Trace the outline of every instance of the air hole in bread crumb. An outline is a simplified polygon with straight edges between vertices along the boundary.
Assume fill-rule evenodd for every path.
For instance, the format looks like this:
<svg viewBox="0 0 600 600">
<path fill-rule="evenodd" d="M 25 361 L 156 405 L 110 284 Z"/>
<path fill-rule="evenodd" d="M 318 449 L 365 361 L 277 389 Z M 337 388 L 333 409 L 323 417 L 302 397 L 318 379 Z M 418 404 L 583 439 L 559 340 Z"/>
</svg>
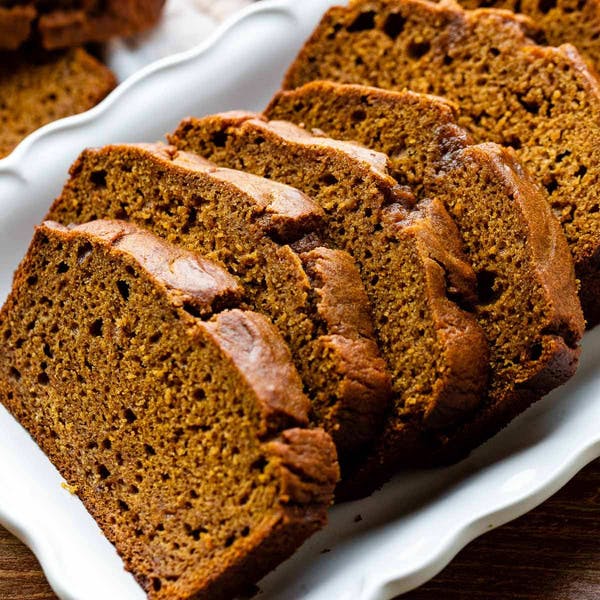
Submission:
<svg viewBox="0 0 600 600">
<path fill-rule="evenodd" d="M 482 270 L 477 273 L 477 292 L 480 303 L 485 305 L 490 304 L 498 300 L 502 293 L 501 289 L 497 282 L 497 273 L 487 270 Z"/>
<path fill-rule="evenodd" d="M 102 441 L 102 447 L 107 450 L 110 450 L 112 446 L 110 439 L 106 438 Z"/>
<path fill-rule="evenodd" d="M 575 175 L 580 178 L 583 178 L 587 172 L 588 168 L 584 165 L 580 165 L 580 166 Z"/>
<path fill-rule="evenodd" d="M 234 542 L 236 538 L 235 534 L 230 534 L 232 535 L 228 536 L 224 543 L 224 547 L 227 548 L 233 545 Z"/>
<path fill-rule="evenodd" d="M 53 358 L 53 354 L 48 343 L 44 343 L 43 348 L 43 352 L 47 357 L 52 359 Z"/>
<path fill-rule="evenodd" d="M 155 344 L 159 342 L 162 336 L 162 334 L 161 332 L 157 332 L 150 336 L 149 341 L 151 344 Z"/>
<path fill-rule="evenodd" d="M 132 424 L 137 418 L 135 414 L 131 409 L 127 408 L 124 412 L 124 416 L 128 423 Z"/>
<path fill-rule="evenodd" d="M 543 14 L 547 14 L 549 11 L 557 7 L 557 0 L 540 0 L 538 4 L 538 8 Z"/>
<path fill-rule="evenodd" d="M 325 174 L 320 178 L 320 182 L 324 185 L 328 186 L 335 185 L 338 183 L 338 179 L 332 174 Z"/>
<path fill-rule="evenodd" d="M 129 284 L 123 280 L 119 280 L 118 282 L 117 280 L 117 287 L 120 294 L 125 302 L 127 302 L 129 298 L 130 290 Z"/>
<path fill-rule="evenodd" d="M 94 336 L 95 337 L 101 337 L 103 333 L 103 321 L 101 318 L 96 320 L 90 325 L 89 331 L 90 335 Z"/>
<path fill-rule="evenodd" d="M 125 512 L 129 511 L 129 505 L 124 501 L 120 499 L 118 501 L 119 509 Z"/>
<path fill-rule="evenodd" d="M 259 458 L 254 461 L 251 465 L 251 469 L 256 470 L 262 472 L 264 471 L 268 463 L 268 462 L 264 456 L 260 456 Z"/>
<path fill-rule="evenodd" d="M 106 177 L 107 173 L 106 170 L 99 170 L 97 171 L 93 171 L 90 175 L 90 179 L 91 183 L 97 187 L 106 188 Z"/>
<path fill-rule="evenodd" d="M 152 586 L 155 592 L 156 591 L 160 591 L 162 586 L 160 579 L 155 577 L 152 581 Z"/>
<path fill-rule="evenodd" d="M 362 109 L 357 109 L 351 113 L 351 119 L 355 122 L 361 122 L 365 120 L 367 116 L 365 111 Z"/>
<path fill-rule="evenodd" d="M 110 472 L 106 466 L 100 463 L 97 467 L 97 471 L 99 475 L 102 479 L 106 479 L 110 476 Z"/>
<path fill-rule="evenodd" d="M 383 31 L 394 41 L 403 31 L 406 23 L 406 19 L 402 14 L 391 12 L 386 18 L 383 25 Z"/>
<path fill-rule="evenodd" d="M 9 373 L 10 373 L 10 377 L 15 380 L 18 381 L 21 379 L 21 374 L 19 370 L 14 367 L 11 367 Z"/>
<path fill-rule="evenodd" d="M 558 182 L 553 176 L 548 183 L 544 183 L 544 186 L 549 194 L 551 195 L 556 191 L 558 187 Z"/>
<path fill-rule="evenodd" d="M 32 286 L 37 284 L 38 282 L 38 277 L 35 275 L 33 275 L 27 278 L 27 284 Z"/>
<path fill-rule="evenodd" d="M 206 399 L 206 395 L 205 391 L 201 388 L 194 389 L 193 396 L 196 401 L 201 401 Z"/>
<path fill-rule="evenodd" d="M 211 136 L 211 140 L 213 144 L 217 147 L 223 147 L 226 145 L 227 139 L 227 135 L 226 133 L 221 131 L 217 131 Z"/>
<path fill-rule="evenodd" d="M 155 449 L 150 445 L 148 444 L 144 444 L 144 447 L 147 454 L 151 456 L 155 455 L 156 453 Z"/>
<path fill-rule="evenodd" d="M 46 385 L 49 383 L 49 379 L 48 375 L 44 372 L 41 372 L 38 376 L 37 380 L 40 385 Z"/>
<path fill-rule="evenodd" d="M 375 11 L 367 11 L 359 14 L 356 18 L 347 28 L 347 32 L 356 32 L 370 30 L 375 28 Z"/>
<path fill-rule="evenodd" d="M 407 52 L 409 57 L 415 60 L 422 58 L 424 56 L 430 51 L 431 47 L 430 43 L 427 41 L 418 42 L 413 40 L 409 44 L 407 48 Z"/>
<path fill-rule="evenodd" d="M 57 266 L 57 271 L 59 274 L 63 274 L 69 271 L 69 265 L 63 261 Z"/>
<path fill-rule="evenodd" d="M 529 355 L 530 359 L 535 361 L 540 359 L 542 355 L 543 350 L 543 346 L 541 342 L 535 342 L 531 347 L 529 351 Z"/>
</svg>

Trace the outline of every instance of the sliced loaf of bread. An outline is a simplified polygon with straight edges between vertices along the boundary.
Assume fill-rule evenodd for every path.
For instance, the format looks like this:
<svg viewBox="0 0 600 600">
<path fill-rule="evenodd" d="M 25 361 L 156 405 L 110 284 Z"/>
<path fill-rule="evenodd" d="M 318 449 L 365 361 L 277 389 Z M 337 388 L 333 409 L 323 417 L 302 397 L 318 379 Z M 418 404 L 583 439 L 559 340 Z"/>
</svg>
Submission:
<svg viewBox="0 0 600 600">
<path fill-rule="evenodd" d="M 548 199 L 566 234 L 575 262 L 577 275 L 581 282 L 580 298 L 589 327 L 600 321 L 600 141 L 600 84 L 573 46 L 545 47 L 537 44 L 528 36 L 536 27 L 527 17 L 500 10 L 465 10 L 450 0 L 437 4 L 421 0 L 354 0 L 349 7 L 337 7 L 329 10 L 289 70 L 284 83 L 285 88 L 294 88 L 313 80 L 330 79 L 338 82 L 371 85 L 400 91 L 405 88 L 447 97 L 460 108 L 458 123 L 468 129 L 476 141 L 490 141 L 513 147 L 524 165 L 545 186 Z"/>
<path fill-rule="evenodd" d="M 505 149 L 493 143 L 473 144 L 466 132 L 458 126 L 455 108 L 442 99 L 412 92 L 393 92 L 359 85 L 313 82 L 297 89 L 277 94 L 266 111 L 267 118 L 290 120 L 339 139 L 352 140 L 388 154 L 395 179 L 410 185 L 419 198 L 435 197 L 443 203 L 457 225 L 465 251 L 477 275 L 478 293 L 475 314 L 490 343 L 490 379 L 485 408 L 470 422 L 444 440 L 444 456 L 460 455 L 494 433 L 531 402 L 565 381 L 575 371 L 584 324 L 578 299 L 573 263 L 564 234 L 536 184 L 522 168 L 511 149 Z"/>
<path fill-rule="evenodd" d="M 331 433 L 342 457 L 371 441 L 379 428 L 390 394 L 390 378 L 377 346 L 366 294 L 354 262 L 346 252 L 320 247 L 318 234 L 324 218 L 323 211 L 309 198 L 294 188 L 241 172 L 220 168 L 200 158 L 161 144 L 111 146 L 83 152 L 71 169 L 71 178 L 46 217 L 65 224 L 86 222 L 99 218 L 121 218 L 144 226 L 163 238 L 218 261 L 244 284 L 246 300 L 252 308 L 269 316 L 290 346 L 293 358 L 312 402 L 314 421 Z"/>
<path fill-rule="evenodd" d="M 290 554 L 312 533 L 324 524 L 338 473 L 333 442 L 321 429 L 307 429 L 309 404 L 282 338 L 265 316 L 237 308 L 242 292 L 235 280 L 213 262 L 171 245 L 128 223 L 98 221 L 72 228 L 49 222 L 38 227 L 27 255 L 17 271 L 12 292 L 0 313 L 0 337 L 4 346 L 0 361 L 0 400 L 25 427 L 76 492 L 150 599 L 226 599 L 245 589 Z"/>
</svg>

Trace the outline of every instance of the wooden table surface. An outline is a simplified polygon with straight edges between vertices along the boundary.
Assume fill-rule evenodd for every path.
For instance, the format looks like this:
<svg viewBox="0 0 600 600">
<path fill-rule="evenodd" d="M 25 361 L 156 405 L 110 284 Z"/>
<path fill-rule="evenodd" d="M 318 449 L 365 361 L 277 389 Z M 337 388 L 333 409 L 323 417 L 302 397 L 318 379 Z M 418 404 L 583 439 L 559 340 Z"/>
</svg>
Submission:
<svg viewBox="0 0 600 600">
<path fill-rule="evenodd" d="M 443 572 L 423 587 L 403 596 L 401 600 L 462 600 L 467 598 L 477 600 L 600 600 L 600 459 L 582 471 L 564 488 L 544 504 L 521 518 L 491 532 L 476 540 L 463 550 Z M 0 600 L 56 600 L 36 560 L 27 548 L 5 530 L 0 527 Z"/>
</svg>

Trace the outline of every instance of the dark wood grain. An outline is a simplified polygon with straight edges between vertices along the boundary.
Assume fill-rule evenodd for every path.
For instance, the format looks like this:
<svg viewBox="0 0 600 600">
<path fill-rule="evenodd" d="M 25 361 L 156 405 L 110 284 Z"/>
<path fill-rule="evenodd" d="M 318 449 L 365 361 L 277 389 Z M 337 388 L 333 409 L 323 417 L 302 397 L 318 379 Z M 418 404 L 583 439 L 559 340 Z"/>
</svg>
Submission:
<svg viewBox="0 0 600 600">
<path fill-rule="evenodd" d="M 419 589 L 403 596 L 403 600 L 600 600 L 600 459 L 587 467 L 549 501 L 521 518 L 476 540 L 460 553 L 440 575 Z M 38 563 L 29 550 L 5 530 L 0 527 L 0 600 L 56 600 L 42 573 Z"/>
</svg>

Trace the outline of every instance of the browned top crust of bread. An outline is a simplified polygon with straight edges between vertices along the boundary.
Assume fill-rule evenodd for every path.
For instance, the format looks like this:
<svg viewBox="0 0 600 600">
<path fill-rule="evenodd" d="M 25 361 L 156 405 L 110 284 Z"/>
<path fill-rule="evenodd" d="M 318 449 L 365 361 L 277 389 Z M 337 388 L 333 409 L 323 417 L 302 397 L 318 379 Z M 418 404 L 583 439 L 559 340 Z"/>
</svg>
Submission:
<svg viewBox="0 0 600 600">
<path fill-rule="evenodd" d="M 400 457 L 395 433 L 411 421 L 417 429 L 436 430 L 464 420 L 480 403 L 487 377 L 487 343 L 473 316 L 458 306 L 474 301 L 474 274 L 464 260 L 456 230 L 447 213 L 436 200 L 425 201 L 415 208 L 415 197 L 399 186 L 389 175 L 385 157 L 363 147 L 322 137 L 316 137 L 289 123 L 265 120 L 249 113 L 228 113 L 199 119 L 186 119 L 169 139 L 174 145 L 200 154 L 222 165 L 240 168 L 293 185 L 309 193 L 325 210 L 327 222 L 323 235 L 328 243 L 348 251 L 356 260 L 371 303 L 380 346 L 390 368 L 395 399 L 385 426 L 391 433 L 387 445 L 378 449 L 378 458 L 389 476 Z"/>
<path fill-rule="evenodd" d="M 525 14 L 532 19 L 540 28 L 542 33 L 539 37 L 540 41 L 556 46 L 568 43 L 576 45 L 578 50 L 597 70 L 600 66 L 600 37 L 597 33 L 600 29 L 600 2 L 596 0 L 553 0 L 549 2 L 542 2 L 538 0 L 460 0 L 459 4 L 468 9 L 487 8 L 503 9 Z"/>
<path fill-rule="evenodd" d="M 459 437 L 468 441 L 467 450 L 501 427 L 525 405 L 520 396 L 525 393 L 529 400 L 539 397 L 571 375 L 577 363 L 578 345 L 584 325 L 578 298 L 572 259 L 560 226 L 533 180 L 523 170 L 512 150 L 490 143 L 474 145 L 464 130 L 457 126 L 456 110 L 449 103 L 436 97 L 406 91 L 398 92 L 363 86 L 319 81 L 276 94 L 265 113 L 268 119 L 286 119 L 301 124 L 308 130 L 316 129 L 338 139 L 352 140 L 388 154 L 395 179 L 410 185 L 419 198 L 435 197 L 442 201 L 456 223 L 466 252 L 477 274 L 479 298 L 475 306 L 475 314 L 490 343 L 491 377 L 486 405 L 494 408 L 486 413 L 491 421 L 484 427 L 480 421 L 477 432 L 465 425 L 471 435 Z M 444 452 L 447 459 L 450 446 L 457 446 L 457 440 L 447 431 Z M 557 353 L 570 368 L 556 371 L 557 357 Z M 449 453 L 456 456 L 458 448 Z"/>
<path fill-rule="evenodd" d="M 33 36 L 45 49 L 50 50 L 77 46 L 93 42 L 104 42 L 114 37 L 131 35 L 145 30 L 153 26 L 159 19 L 165 0 L 90 0 L 56 1 L 19 1 L 16 6 L 5 8 L 0 7 L 0 34 L 6 30 L 6 36 L 0 35 L 0 49 L 14 50 Z"/>
<path fill-rule="evenodd" d="M 239 303 L 240 288 L 233 278 L 210 261 L 159 240 L 131 224 L 101 221 L 70 229 L 49 221 L 38 227 L 28 253 L 16 273 L 13 289 L 0 314 L 0 339 L 4 340 L 0 364 L 0 400 L 29 432 L 74 489 L 151 599 L 226 599 L 240 592 L 293 552 L 306 537 L 324 524 L 339 471 L 331 438 L 320 429 L 306 429 L 309 405 L 285 344 L 272 324 L 262 315 L 232 307 Z M 189 313 L 190 303 L 202 314 L 202 319 Z"/>
<path fill-rule="evenodd" d="M 48 218 L 67 224 L 84 222 L 99 218 L 123 218 L 142 225 L 172 242 L 216 259 L 244 283 L 248 305 L 270 317 L 290 345 L 293 357 L 313 406 L 312 420 L 330 432 L 342 457 L 370 442 L 379 428 L 390 394 L 390 376 L 378 351 L 367 298 L 354 262 L 345 252 L 319 247 L 318 234 L 324 218 L 322 209 L 304 194 L 289 186 L 229 169 L 220 168 L 201 158 L 162 144 L 112 146 L 83 152 L 71 169 L 71 178 L 49 212 Z"/>
<path fill-rule="evenodd" d="M 575 260 L 577 275 L 581 282 L 580 296 L 586 318 L 590 327 L 600 320 L 600 151 L 600 87 L 595 76 L 572 46 L 546 47 L 535 44 L 528 36 L 536 26 L 526 17 L 499 10 L 466 11 L 451 1 L 435 4 L 422 0 L 356 0 L 349 8 L 337 7 L 328 11 L 288 72 L 284 84 L 285 88 L 294 88 L 313 80 L 322 79 L 376 86 L 400 91 L 407 87 L 415 91 L 445 96 L 460 107 L 458 123 L 468 129 L 476 141 L 490 141 L 513 147 L 525 166 L 545 187 L 554 212 L 561 222 Z"/>
<path fill-rule="evenodd" d="M 0 132 L 0 158 L 8 155 L 21 140 L 30 133 L 49 122 L 90 109 L 102 100 L 116 85 L 116 81 L 111 71 L 82 49 L 79 48 L 62 53 L 41 54 L 19 53 L 0 53 L 0 121 L 2 125 Z"/>
</svg>

